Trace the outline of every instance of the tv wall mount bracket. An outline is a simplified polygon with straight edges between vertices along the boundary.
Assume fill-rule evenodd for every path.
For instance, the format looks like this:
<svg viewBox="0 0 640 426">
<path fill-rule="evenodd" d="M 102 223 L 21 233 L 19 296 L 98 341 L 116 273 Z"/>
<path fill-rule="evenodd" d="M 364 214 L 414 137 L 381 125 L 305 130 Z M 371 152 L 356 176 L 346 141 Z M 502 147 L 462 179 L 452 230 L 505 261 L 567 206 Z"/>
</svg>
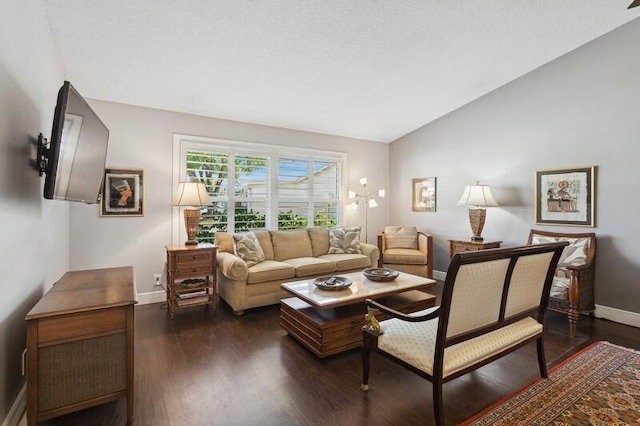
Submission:
<svg viewBox="0 0 640 426">
<path fill-rule="evenodd" d="M 49 157 L 49 143 L 47 139 L 46 140 L 41 132 L 38 136 L 37 149 L 36 166 L 40 176 L 43 176 L 45 173 L 47 164 Z"/>
</svg>

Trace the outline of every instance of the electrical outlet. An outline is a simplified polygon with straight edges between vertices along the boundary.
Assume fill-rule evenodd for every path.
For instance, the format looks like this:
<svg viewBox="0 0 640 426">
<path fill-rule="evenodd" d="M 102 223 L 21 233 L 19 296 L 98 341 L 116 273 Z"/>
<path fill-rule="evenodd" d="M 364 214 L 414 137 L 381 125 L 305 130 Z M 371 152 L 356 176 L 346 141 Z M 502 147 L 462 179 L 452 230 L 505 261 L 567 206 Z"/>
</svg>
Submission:
<svg viewBox="0 0 640 426">
<path fill-rule="evenodd" d="M 160 286 L 162 285 L 161 280 L 161 274 L 154 274 L 153 279 L 154 277 L 154 286 Z"/>
</svg>

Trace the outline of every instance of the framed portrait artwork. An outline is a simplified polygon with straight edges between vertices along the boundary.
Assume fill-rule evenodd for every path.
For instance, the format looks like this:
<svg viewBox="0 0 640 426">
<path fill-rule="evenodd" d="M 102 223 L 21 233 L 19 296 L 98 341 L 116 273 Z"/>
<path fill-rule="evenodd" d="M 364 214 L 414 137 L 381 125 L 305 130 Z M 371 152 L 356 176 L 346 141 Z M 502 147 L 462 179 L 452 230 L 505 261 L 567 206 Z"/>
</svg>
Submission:
<svg viewBox="0 0 640 426">
<path fill-rule="evenodd" d="M 561 225 L 591 227 L 595 227 L 596 166 L 578 168 L 535 171 L 535 223 L 547 225 Z"/>
<path fill-rule="evenodd" d="M 428 177 L 426 178 L 418 178 L 412 179 L 412 211 L 417 212 L 436 212 L 436 177 Z"/>
<path fill-rule="evenodd" d="M 135 169 L 105 169 L 100 207 L 100 216 L 106 217 L 125 216 L 143 216 L 144 208 L 144 183 L 143 170 Z"/>
</svg>

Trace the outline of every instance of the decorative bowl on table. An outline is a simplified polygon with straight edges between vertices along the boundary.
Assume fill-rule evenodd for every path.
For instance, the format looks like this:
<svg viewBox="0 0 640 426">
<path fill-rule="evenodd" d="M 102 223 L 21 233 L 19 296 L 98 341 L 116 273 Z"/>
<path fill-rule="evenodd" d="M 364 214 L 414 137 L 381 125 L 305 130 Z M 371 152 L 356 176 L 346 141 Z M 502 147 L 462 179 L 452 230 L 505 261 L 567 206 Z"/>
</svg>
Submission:
<svg viewBox="0 0 640 426">
<path fill-rule="evenodd" d="M 352 280 L 346 277 L 336 276 L 322 276 L 324 277 L 319 277 L 313 280 L 314 285 L 319 288 L 323 290 L 340 290 L 348 288 L 352 284 Z"/>
<path fill-rule="evenodd" d="M 369 268 L 362 271 L 363 275 L 368 279 L 374 281 L 383 282 L 387 282 L 395 280 L 400 274 L 396 271 L 391 269 L 385 268 Z"/>
</svg>

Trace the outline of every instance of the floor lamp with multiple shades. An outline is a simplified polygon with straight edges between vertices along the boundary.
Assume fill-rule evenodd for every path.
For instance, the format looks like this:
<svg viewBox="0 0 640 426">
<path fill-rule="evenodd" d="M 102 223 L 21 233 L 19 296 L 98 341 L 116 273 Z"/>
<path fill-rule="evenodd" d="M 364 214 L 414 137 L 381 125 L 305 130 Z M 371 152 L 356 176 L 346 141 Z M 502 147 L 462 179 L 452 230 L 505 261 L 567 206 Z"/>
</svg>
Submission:
<svg viewBox="0 0 640 426">
<path fill-rule="evenodd" d="M 475 185 L 468 185 L 466 186 L 462 196 L 456 205 L 461 206 L 469 206 L 469 214 L 470 224 L 473 232 L 472 241 L 483 241 L 481 234 L 484 226 L 486 215 L 486 207 L 497 207 L 499 205 L 492 195 L 488 185 L 481 185 L 477 180 Z"/>
<path fill-rule="evenodd" d="M 347 206 L 357 211 L 360 201 L 361 201 L 365 204 L 364 219 L 364 242 L 367 243 L 367 212 L 369 208 L 374 208 L 379 205 L 375 199 L 376 196 L 381 198 L 385 198 L 385 190 L 380 188 L 377 192 L 366 193 L 367 181 L 367 177 L 363 177 L 358 181 L 363 188 L 362 193 L 357 193 L 353 191 L 348 191 L 348 198 L 353 201 Z"/>
<path fill-rule="evenodd" d="M 184 206 L 184 219 L 187 235 L 186 245 L 197 245 L 196 234 L 199 226 L 201 215 L 201 207 L 211 205 L 212 201 L 204 183 L 196 182 L 180 182 L 176 193 L 172 201 L 172 206 Z"/>
</svg>

